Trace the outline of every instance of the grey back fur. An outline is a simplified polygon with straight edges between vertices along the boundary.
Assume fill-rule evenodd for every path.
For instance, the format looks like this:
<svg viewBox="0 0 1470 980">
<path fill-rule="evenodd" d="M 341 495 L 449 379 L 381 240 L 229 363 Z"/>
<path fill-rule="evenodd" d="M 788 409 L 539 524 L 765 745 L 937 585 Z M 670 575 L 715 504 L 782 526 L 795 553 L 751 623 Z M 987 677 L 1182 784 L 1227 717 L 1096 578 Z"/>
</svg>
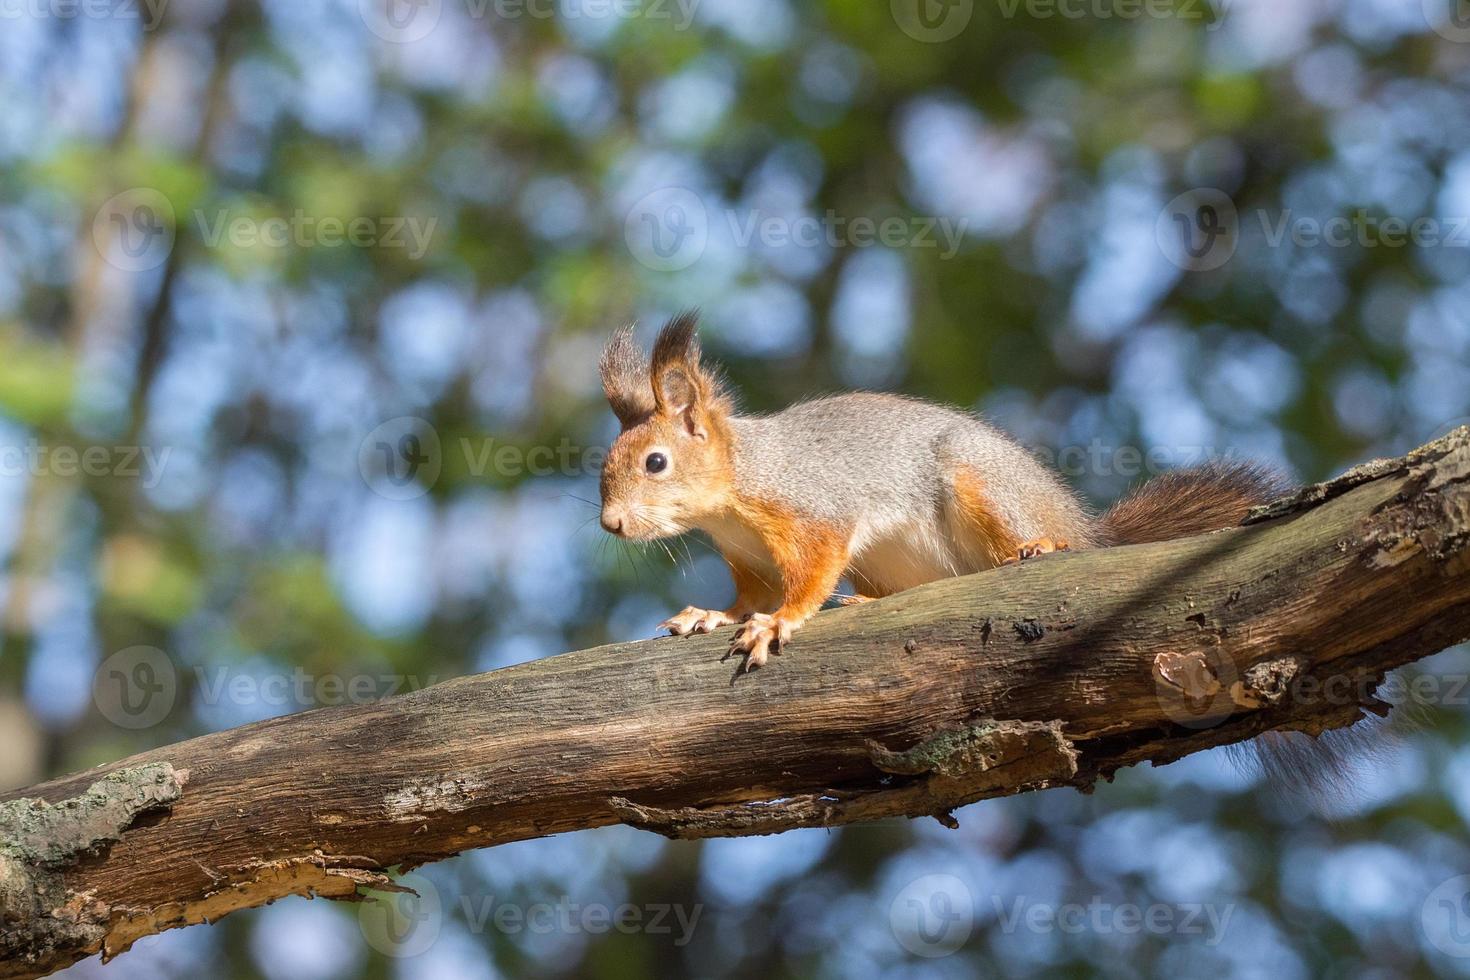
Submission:
<svg viewBox="0 0 1470 980">
<path fill-rule="evenodd" d="M 802 402 L 770 416 L 734 416 L 729 423 L 735 441 L 736 486 L 744 493 L 780 502 L 803 514 L 841 524 L 858 523 L 852 528 L 859 546 L 916 520 L 931 520 L 935 531 L 942 530 L 956 467 L 970 467 L 983 479 L 998 517 L 1024 539 L 1059 532 L 1038 526 L 1036 500 L 1055 500 L 1074 548 L 1092 544 L 1094 523 L 1068 487 L 1007 434 L 971 414 L 925 401 L 883 393 L 849 393 Z"/>
</svg>

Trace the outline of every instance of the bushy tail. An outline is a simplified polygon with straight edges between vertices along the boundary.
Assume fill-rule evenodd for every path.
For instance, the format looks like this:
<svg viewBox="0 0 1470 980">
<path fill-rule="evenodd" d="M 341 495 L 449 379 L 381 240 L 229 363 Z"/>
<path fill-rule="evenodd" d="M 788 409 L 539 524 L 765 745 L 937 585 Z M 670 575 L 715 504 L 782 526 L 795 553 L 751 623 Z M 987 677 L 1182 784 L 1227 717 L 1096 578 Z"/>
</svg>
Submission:
<svg viewBox="0 0 1470 980">
<path fill-rule="evenodd" d="M 1138 544 L 1178 538 L 1239 525 L 1251 508 L 1278 498 L 1290 490 L 1290 482 L 1267 466 L 1243 461 L 1217 461 L 1190 468 L 1166 472 L 1131 491 L 1102 516 L 1103 534 L 1107 545 Z"/>
<path fill-rule="evenodd" d="M 1167 540 L 1239 525 L 1251 508 L 1287 494 L 1292 486 L 1280 473 L 1262 465 L 1237 461 L 1218 461 L 1191 468 L 1167 472 L 1133 490 L 1101 517 L 1106 545 L 1135 544 Z M 1365 772 L 1384 765 L 1397 745 L 1394 727 L 1378 718 L 1368 718 L 1347 729 L 1332 730 L 1315 737 L 1299 732 L 1273 731 L 1229 748 L 1229 757 L 1244 769 L 1259 773 L 1289 811 L 1310 811 L 1326 817 L 1351 807 Z"/>
<path fill-rule="evenodd" d="M 1346 728 L 1328 730 L 1314 736 L 1300 731 L 1267 731 L 1246 742 L 1225 746 L 1226 757 L 1247 776 L 1259 775 L 1287 813 L 1312 813 L 1322 817 L 1335 817 L 1352 811 L 1364 797 L 1363 787 L 1373 785 L 1373 774 L 1395 764 L 1396 753 L 1402 748 L 1404 734 L 1413 730 L 1412 720 L 1407 724 L 1398 710 L 1389 720 L 1371 715 Z"/>
</svg>

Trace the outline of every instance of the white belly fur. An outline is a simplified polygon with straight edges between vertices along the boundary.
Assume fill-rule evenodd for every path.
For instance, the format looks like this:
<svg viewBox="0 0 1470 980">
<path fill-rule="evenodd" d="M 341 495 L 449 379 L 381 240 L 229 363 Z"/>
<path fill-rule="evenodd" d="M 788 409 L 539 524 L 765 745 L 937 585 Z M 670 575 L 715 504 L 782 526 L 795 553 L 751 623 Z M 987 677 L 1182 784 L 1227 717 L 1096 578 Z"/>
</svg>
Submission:
<svg viewBox="0 0 1470 980">
<path fill-rule="evenodd" d="M 961 567 L 947 541 L 933 525 L 905 524 L 880 530 L 861 530 L 851 542 L 852 554 L 847 573 L 859 594 L 886 595 L 973 570 Z M 713 523 L 705 528 L 721 553 L 742 562 L 773 583 L 779 583 L 779 573 L 764 543 L 754 531 L 737 521 Z"/>
<path fill-rule="evenodd" d="M 905 524 L 867 536 L 867 540 L 854 541 L 854 556 L 849 564 L 858 593 L 885 595 L 915 587 L 922 584 L 962 573 L 948 543 L 933 525 Z"/>
<path fill-rule="evenodd" d="M 757 533 L 742 523 L 731 519 L 711 523 L 703 528 L 711 537 L 722 554 L 746 565 L 772 582 L 779 582 L 777 570 L 769 551 Z"/>
</svg>

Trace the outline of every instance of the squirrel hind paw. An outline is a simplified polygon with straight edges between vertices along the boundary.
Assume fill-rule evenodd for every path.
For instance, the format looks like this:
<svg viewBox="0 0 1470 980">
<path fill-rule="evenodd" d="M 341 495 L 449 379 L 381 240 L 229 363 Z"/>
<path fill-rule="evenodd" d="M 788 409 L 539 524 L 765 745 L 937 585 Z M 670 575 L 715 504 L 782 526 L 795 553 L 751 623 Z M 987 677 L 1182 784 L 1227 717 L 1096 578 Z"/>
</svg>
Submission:
<svg viewBox="0 0 1470 980">
<path fill-rule="evenodd" d="M 1024 542 L 1018 546 L 1015 554 L 1005 559 L 1002 563 L 1008 565 L 1043 554 L 1070 550 L 1068 542 L 1062 539 L 1054 539 L 1047 537 L 1041 537 Z"/>
</svg>

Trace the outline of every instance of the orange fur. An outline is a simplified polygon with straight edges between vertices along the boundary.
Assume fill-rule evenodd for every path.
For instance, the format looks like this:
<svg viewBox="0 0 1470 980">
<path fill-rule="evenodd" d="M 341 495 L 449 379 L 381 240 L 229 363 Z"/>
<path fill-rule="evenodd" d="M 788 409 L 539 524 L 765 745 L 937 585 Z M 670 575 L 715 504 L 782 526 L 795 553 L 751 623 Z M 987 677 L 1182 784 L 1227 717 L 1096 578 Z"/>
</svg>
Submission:
<svg viewBox="0 0 1470 980">
<path fill-rule="evenodd" d="M 628 394 L 625 386 L 637 383 L 617 373 L 625 368 L 626 355 L 604 362 L 604 386 L 625 427 L 610 449 L 601 472 L 601 493 L 605 512 L 611 508 L 623 522 L 625 536 L 634 539 L 656 538 L 687 531 L 701 518 L 725 509 L 734 484 L 733 449 L 728 420 L 732 407 L 716 376 L 701 366 L 690 323 L 677 330 L 667 330 L 660 337 L 646 378 L 651 388 L 647 414 L 641 413 L 642 404 Z M 670 457 L 672 468 L 665 477 L 646 473 L 643 461 L 657 446 Z"/>
<path fill-rule="evenodd" d="M 983 556 L 988 566 L 998 565 L 1017 553 L 1022 542 L 1019 537 L 997 514 L 986 493 L 985 481 L 971 469 L 960 467 L 952 477 L 955 509 L 969 535 L 964 544 Z"/>
<path fill-rule="evenodd" d="M 607 399 L 624 427 L 603 466 L 601 523 L 610 532 L 631 540 L 655 540 L 698 528 L 710 533 L 729 567 L 737 594 L 729 610 L 688 607 L 663 625 L 682 636 L 744 621 L 730 649 L 747 654 L 746 669 L 759 666 L 832 596 L 845 573 L 859 593 L 844 602 L 862 602 L 945 577 L 1060 550 L 1156 540 L 1238 523 L 1250 504 L 1269 497 L 1275 478 L 1260 468 L 1227 462 L 1164 475 L 1122 501 L 1100 520 L 1090 517 L 1067 489 L 1022 450 L 971 418 L 966 434 L 963 417 L 923 403 L 876 395 L 841 396 L 764 420 L 731 418 L 733 407 L 716 374 L 701 366 L 694 311 L 685 311 L 665 324 L 645 365 L 628 329 L 616 333 L 598 365 Z M 911 470 L 898 467 L 853 476 L 849 467 L 825 474 L 821 452 L 848 449 L 874 431 L 892 431 L 913 442 L 910 463 L 925 467 L 922 485 L 945 496 L 939 515 L 929 493 L 878 493 L 879 478 L 912 482 Z M 816 493 L 844 505 L 818 520 L 779 500 L 809 502 Z M 738 440 L 773 439 L 775 452 L 746 451 L 737 473 Z M 775 469 L 800 492 L 781 493 L 770 483 L 778 474 L 746 472 L 756 467 Z M 862 426 L 871 411 L 885 428 Z M 880 457 L 863 456 L 867 468 Z M 821 447 L 830 428 L 832 445 Z"/>
<path fill-rule="evenodd" d="M 782 602 L 774 614 L 777 619 L 789 622 L 793 627 L 810 618 L 833 592 L 846 567 L 849 558 L 847 530 L 816 521 L 800 518 L 788 509 L 772 502 L 736 497 L 733 509 L 735 518 L 755 531 L 764 543 L 781 578 Z"/>
<path fill-rule="evenodd" d="M 769 613 L 775 609 L 781 598 L 778 588 L 757 570 L 745 562 L 734 559 L 729 555 L 724 556 L 736 588 L 736 599 L 726 613 L 736 620 L 753 613 Z"/>
</svg>

